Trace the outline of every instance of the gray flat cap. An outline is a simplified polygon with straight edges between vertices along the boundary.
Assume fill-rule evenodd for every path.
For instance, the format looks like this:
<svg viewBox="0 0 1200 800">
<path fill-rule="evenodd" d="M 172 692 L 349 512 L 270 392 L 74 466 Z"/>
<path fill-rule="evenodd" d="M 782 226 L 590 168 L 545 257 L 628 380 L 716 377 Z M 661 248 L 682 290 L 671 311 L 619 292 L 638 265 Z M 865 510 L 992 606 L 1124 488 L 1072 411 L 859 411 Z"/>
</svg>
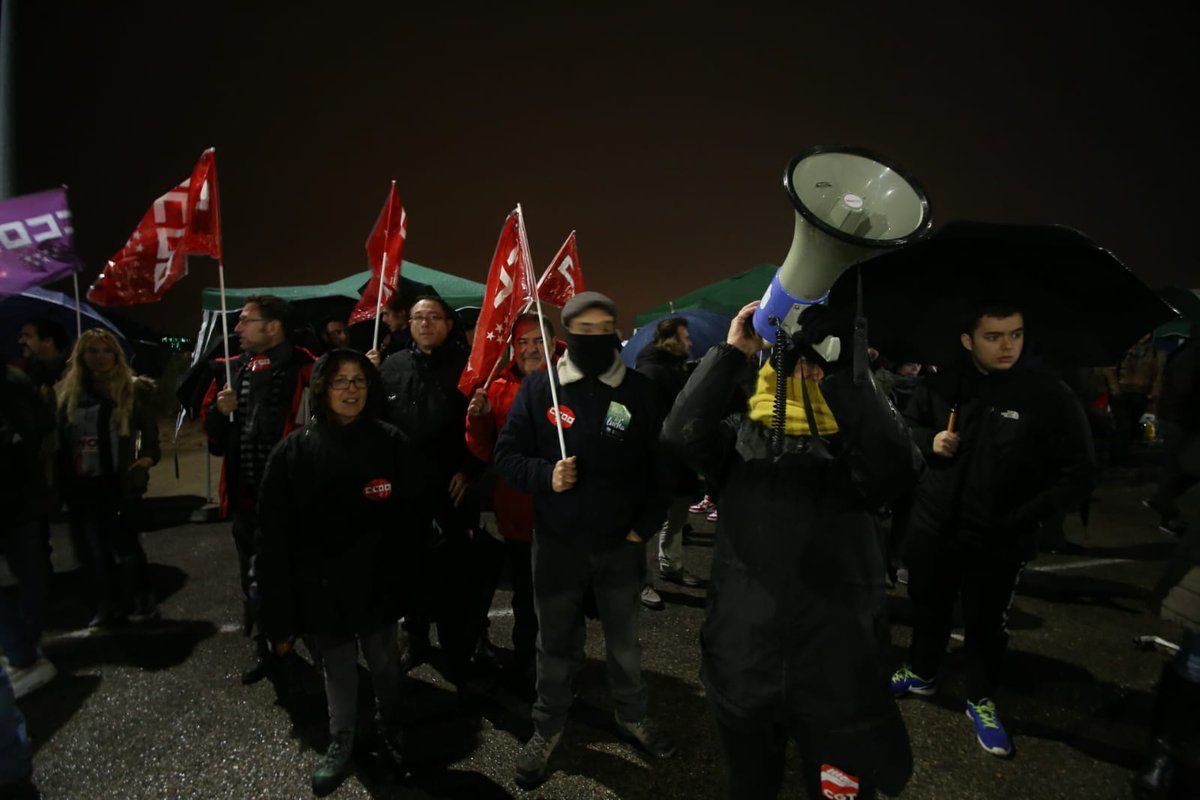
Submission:
<svg viewBox="0 0 1200 800">
<path fill-rule="evenodd" d="M 585 311 L 594 308 L 601 308 L 607 311 L 615 318 L 617 314 L 616 304 L 607 296 L 595 291 L 586 291 L 575 295 L 564 305 L 562 312 L 562 322 L 565 329 L 572 319 Z"/>
</svg>

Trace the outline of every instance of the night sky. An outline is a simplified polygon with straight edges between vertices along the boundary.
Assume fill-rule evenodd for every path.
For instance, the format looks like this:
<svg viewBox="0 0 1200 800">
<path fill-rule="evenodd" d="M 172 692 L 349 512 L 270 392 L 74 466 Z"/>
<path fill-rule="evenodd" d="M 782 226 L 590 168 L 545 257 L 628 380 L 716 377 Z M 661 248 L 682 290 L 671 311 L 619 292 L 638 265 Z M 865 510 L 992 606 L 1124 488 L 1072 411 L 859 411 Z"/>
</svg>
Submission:
<svg viewBox="0 0 1200 800">
<path fill-rule="evenodd" d="M 18 189 L 23 193 L 68 183 L 88 282 L 125 241 L 152 200 L 187 176 L 204 147 L 217 147 L 228 285 L 325 282 L 366 267 L 363 243 L 394 177 L 410 217 L 406 259 L 482 282 L 504 217 L 518 201 L 524 205 L 536 270 L 541 271 L 568 232 L 576 228 L 587 285 L 615 297 L 627 332 L 633 313 L 762 262 L 780 262 L 792 241 L 792 211 L 780 184 L 790 156 L 813 144 L 853 144 L 876 150 L 909 170 L 929 192 L 936 225 L 956 218 L 1063 223 L 1108 246 L 1151 286 L 1200 284 L 1193 246 L 1200 208 L 1192 177 L 1195 148 L 1183 121 L 1194 101 L 1196 21 L 1146 3 L 1119 14 L 1085 3 L 1071 10 L 1000 3 L 985 12 L 960 3 L 935 12 L 927 4 L 803 3 L 746 12 L 734 6 L 657 5 L 650 11 L 620 4 L 444 4 L 420 10 L 401 3 L 66 3 L 20 0 L 16 33 Z M 137 307 L 128 316 L 170 333 L 193 333 L 199 321 L 199 290 L 216 283 L 215 264 L 193 258 L 191 273 L 158 305 Z"/>
</svg>

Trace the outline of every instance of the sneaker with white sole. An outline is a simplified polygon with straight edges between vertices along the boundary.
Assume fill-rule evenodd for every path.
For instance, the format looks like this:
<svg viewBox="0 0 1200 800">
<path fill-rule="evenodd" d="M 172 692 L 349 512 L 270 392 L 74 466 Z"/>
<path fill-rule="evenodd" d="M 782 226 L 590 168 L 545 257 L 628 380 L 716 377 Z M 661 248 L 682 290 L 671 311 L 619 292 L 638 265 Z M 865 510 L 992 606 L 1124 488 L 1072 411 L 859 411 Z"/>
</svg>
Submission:
<svg viewBox="0 0 1200 800">
<path fill-rule="evenodd" d="M 706 520 L 712 523 L 716 523 L 719 518 L 719 514 L 718 510 L 715 506 L 706 516 Z"/>
<path fill-rule="evenodd" d="M 24 668 L 10 668 L 9 677 L 15 697 L 21 699 L 51 682 L 57 675 L 57 670 L 53 664 L 40 653 L 38 659 Z"/>
<path fill-rule="evenodd" d="M 893 696 L 900 697 L 910 693 L 922 696 L 929 696 L 934 694 L 936 690 L 935 679 L 927 680 L 919 676 L 908 667 L 904 666 L 897 670 L 890 679 L 890 685 Z"/>
<path fill-rule="evenodd" d="M 535 788 L 546 780 L 548 760 L 553 751 L 563 736 L 561 731 L 547 738 L 536 731 L 522 749 L 518 757 L 515 781 L 521 787 L 527 789 Z"/>
<path fill-rule="evenodd" d="M 1005 757 L 1010 755 L 1012 751 L 1012 745 L 1009 737 L 999 720 L 994 702 L 986 697 L 977 703 L 967 702 L 966 714 L 973 724 L 977 739 L 980 745 L 986 752 L 999 757 Z"/>
<path fill-rule="evenodd" d="M 693 505 L 689 506 L 689 512 L 693 514 L 705 514 L 717 507 L 706 493 L 700 502 Z"/>
<path fill-rule="evenodd" d="M 634 742 L 649 754 L 657 758 L 663 759 L 671 757 L 675 754 L 677 747 L 673 739 L 653 723 L 649 717 L 645 717 L 639 722 L 631 723 L 623 721 L 618 714 L 614 713 L 618 732 L 622 737 Z"/>
<path fill-rule="evenodd" d="M 643 588 L 640 594 L 640 598 L 642 605 L 651 610 L 658 611 L 665 609 L 665 603 L 662 598 L 653 585 L 647 584 Z"/>
</svg>

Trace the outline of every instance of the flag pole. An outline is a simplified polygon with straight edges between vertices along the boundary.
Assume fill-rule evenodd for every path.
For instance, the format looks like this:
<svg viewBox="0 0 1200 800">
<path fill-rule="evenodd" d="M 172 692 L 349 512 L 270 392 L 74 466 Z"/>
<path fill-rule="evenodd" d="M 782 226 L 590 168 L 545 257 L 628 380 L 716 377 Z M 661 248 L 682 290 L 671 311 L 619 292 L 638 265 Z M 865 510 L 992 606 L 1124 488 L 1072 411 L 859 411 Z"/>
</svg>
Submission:
<svg viewBox="0 0 1200 800">
<path fill-rule="evenodd" d="M 77 336 L 77 340 L 80 338 L 82 330 L 81 319 L 81 304 L 79 283 L 78 276 L 78 272 L 73 272 L 73 277 L 75 304 Z"/>
<path fill-rule="evenodd" d="M 213 155 L 211 179 L 212 183 L 212 198 L 214 218 L 214 223 L 213 227 L 217 236 L 217 253 L 223 348 L 226 378 L 226 387 L 232 390 L 232 372 L 229 345 L 229 338 L 227 305 L 223 261 L 223 249 L 221 239 L 220 208 L 217 187 L 216 172 L 215 147 L 209 148 Z M 231 421 L 235 419 L 236 410 L 228 415 Z"/>
<path fill-rule="evenodd" d="M 548 348 L 543 340 L 546 359 L 546 363 L 550 389 L 555 413 L 555 421 L 562 460 L 567 460 L 567 454 L 557 390 L 554 375 L 554 365 Z M 517 208 L 522 246 L 526 259 L 525 269 L 528 273 L 528 278 L 532 283 L 532 258 L 527 238 L 526 228 L 524 222 L 522 207 L 519 202 Z M 535 303 L 540 326 L 544 338 L 545 322 L 540 299 L 537 291 L 536 284 L 532 284 Z"/>
<path fill-rule="evenodd" d="M 381 270 L 380 275 L 374 326 L 373 343 L 372 349 L 378 351 L 379 342 L 380 319 L 384 281 L 384 275 L 386 274 L 387 266 L 386 234 L 385 236 L 385 246 L 382 258 Z"/>
<path fill-rule="evenodd" d="M 226 387 L 232 390 L 232 374 L 229 347 L 229 336 L 227 314 L 226 295 L 223 262 L 223 257 L 218 259 L 219 292 L 220 296 L 222 329 L 223 333 L 223 344 L 225 359 Z M 234 419 L 234 414 L 230 413 L 230 419 Z"/>
<path fill-rule="evenodd" d="M 383 250 L 376 307 L 373 343 L 373 350 L 378 350 L 380 322 L 380 317 L 384 284 L 387 268 L 388 240 L 391 230 L 392 205 L 391 200 L 396 181 L 392 179 L 391 188 L 387 200 L 388 209 L 384 232 Z"/>
</svg>

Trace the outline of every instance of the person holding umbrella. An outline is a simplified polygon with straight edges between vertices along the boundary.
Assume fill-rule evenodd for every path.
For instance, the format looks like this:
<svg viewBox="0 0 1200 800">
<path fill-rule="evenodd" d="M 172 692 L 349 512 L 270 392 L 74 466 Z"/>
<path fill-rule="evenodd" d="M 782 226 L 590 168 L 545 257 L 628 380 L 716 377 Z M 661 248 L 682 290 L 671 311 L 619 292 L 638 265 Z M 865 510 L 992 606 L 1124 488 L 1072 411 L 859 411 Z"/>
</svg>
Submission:
<svg viewBox="0 0 1200 800">
<path fill-rule="evenodd" d="M 1004 302 L 981 303 L 966 319 L 959 340 L 967 358 L 953 368 L 929 377 L 916 391 L 905 411 L 914 439 L 930 466 L 916 493 L 909 523 L 907 562 L 914 623 L 908 663 L 895 672 L 890 682 L 894 695 L 932 695 L 936 689 L 936 675 L 950 635 L 954 605 L 961 597 L 965 624 L 965 649 L 969 672 L 966 710 L 981 748 L 995 756 L 1010 756 L 1013 745 L 999 718 L 995 702 L 1007 641 L 1006 618 L 1020 573 L 1036 551 L 1035 534 L 1040 524 L 1054 515 L 1077 507 L 1088 491 L 1096 463 L 1084 411 L 1067 386 L 1054 376 L 1019 365 L 1025 344 L 1025 319 L 1020 307 Z"/>
</svg>

